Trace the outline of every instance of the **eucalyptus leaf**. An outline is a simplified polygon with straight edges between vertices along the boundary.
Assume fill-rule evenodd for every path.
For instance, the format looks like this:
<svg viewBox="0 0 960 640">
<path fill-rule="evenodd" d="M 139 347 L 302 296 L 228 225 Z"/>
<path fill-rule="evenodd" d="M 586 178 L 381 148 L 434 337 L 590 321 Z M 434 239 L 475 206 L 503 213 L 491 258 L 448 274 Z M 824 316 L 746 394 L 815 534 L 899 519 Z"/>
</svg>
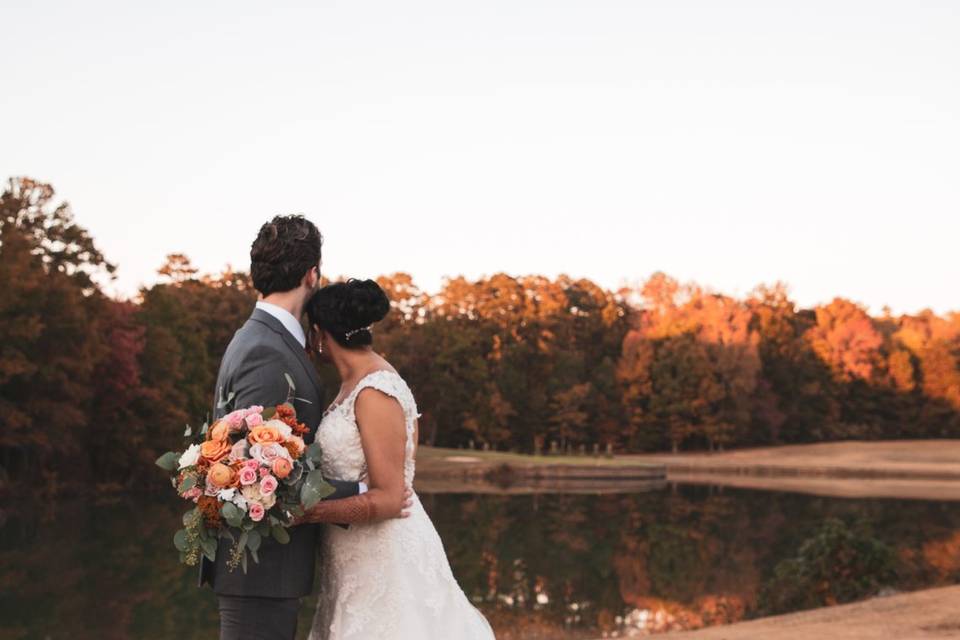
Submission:
<svg viewBox="0 0 960 640">
<path fill-rule="evenodd" d="M 244 551 L 241 557 L 241 563 L 242 569 L 245 575 L 247 572 L 247 555 L 246 551 Z"/>
<path fill-rule="evenodd" d="M 251 556 L 256 563 L 259 563 L 258 551 L 251 550 L 250 553 Z"/>
<path fill-rule="evenodd" d="M 262 540 L 261 536 L 259 532 L 255 530 L 248 531 L 248 538 L 246 544 L 247 548 L 252 552 L 256 552 L 260 547 Z"/>
<path fill-rule="evenodd" d="M 308 459 L 318 463 L 322 460 L 322 447 L 318 442 L 314 442 L 309 445 L 304 452 L 304 456 Z"/>
<path fill-rule="evenodd" d="M 182 552 L 186 552 L 187 548 L 187 531 L 184 529 L 179 529 L 174 535 L 173 541 L 175 546 L 177 550 Z"/>
<path fill-rule="evenodd" d="M 245 550 L 247 544 L 248 536 L 248 532 L 243 532 L 240 536 L 237 543 L 237 547 L 243 550 Z"/>
<path fill-rule="evenodd" d="M 309 509 L 316 505 L 316 503 L 335 492 L 334 487 L 325 481 L 320 470 L 313 470 L 308 474 L 301 490 L 301 502 L 305 509 Z"/>
<path fill-rule="evenodd" d="M 331 484 L 324 480 L 320 487 L 321 495 L 321 499 L 325 499 L 332 495 L 336 492 L 336 488 Z"/>
<path fill-rule="evenodd" d="M 276 413 L 275 407 L 266 407 L 261 414 L 262 418 L 265 422 L 268 421 L 274 417 Z"/>
<path fill-rule="evenodd" d="M 217 541 L 212 538 L 201 539 L 200 546 L 205 557 L 212 562 L 215 562 L 217 550 Z"/>
<path fill-rule="evenodd" d="M 243 523 L 243 513 L 235 504 L 228 502 L 222 506 L 221 512 L 224 518 L 231 527 L 241 527 Z"/>
<path fill-rule="evenodd" d="M 195 486 L 197 481 L 197 477 L 193 475 L 186 475 L 183 481 L 178 488 L 178 492 L 182 494 Z"/>
<path fill-rule="evenodd" d="M 271 532 L 273 537 L 277 542 L 281 544 L 285 544 L 289 543 L 290 539 L 289 533 L 287 531 L 283 526 L 277 525 L 271 528 Z"/>
<path fill-rule="evenodd" d="M 178 453 L 170 451 L 164 454 L 155 461 L 156 465 L 167 471 L 172 472 L 177 469 L 180 456 Z"/>
</svg>

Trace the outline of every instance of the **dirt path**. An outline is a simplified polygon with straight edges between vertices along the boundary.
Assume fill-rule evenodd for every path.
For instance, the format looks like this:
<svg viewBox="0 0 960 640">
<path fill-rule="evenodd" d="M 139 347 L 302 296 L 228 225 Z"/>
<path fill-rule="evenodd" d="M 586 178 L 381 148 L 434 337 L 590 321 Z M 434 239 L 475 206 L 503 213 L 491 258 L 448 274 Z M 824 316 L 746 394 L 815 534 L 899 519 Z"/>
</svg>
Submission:
<svg viewBox="0 0 960 640">
<path fill-rule="evenodd" d="M 960 585 L 874 599 L 852 604 L 818 609 L 725 626 L 720 626 L 692 632 L 673 633 L 655 636 L 667 640 L 920 640 L 960 638 Z"/>
</svg>

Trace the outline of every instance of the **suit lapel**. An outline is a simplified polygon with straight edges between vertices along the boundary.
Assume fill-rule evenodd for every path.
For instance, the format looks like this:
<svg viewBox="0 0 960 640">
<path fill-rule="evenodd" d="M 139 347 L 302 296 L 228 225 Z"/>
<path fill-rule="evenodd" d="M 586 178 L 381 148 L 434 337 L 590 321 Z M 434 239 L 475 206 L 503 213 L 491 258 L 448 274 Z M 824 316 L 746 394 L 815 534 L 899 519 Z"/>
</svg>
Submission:
<svg viewBox="0 0 960 640">
<path fill-rule="evenodd" d="M 323 395 L 320 380 L 313 363 L 308 358 L 305 350 L 283 325 L 280 321 L 260 309 L 255 309 L 250 319 L 264 323 L 278 334 L 300 363 L 315 389 L 317 407 L 323 401 Z"/>
</svg>

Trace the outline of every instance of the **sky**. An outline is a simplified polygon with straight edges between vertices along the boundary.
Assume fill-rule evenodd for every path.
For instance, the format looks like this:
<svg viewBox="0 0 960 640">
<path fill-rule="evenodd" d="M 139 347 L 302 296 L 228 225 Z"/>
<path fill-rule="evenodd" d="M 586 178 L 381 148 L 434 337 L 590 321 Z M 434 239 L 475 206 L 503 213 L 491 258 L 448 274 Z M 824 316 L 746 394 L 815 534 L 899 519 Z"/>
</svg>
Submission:
<svg viewBox="0 0 960 640">
<path fill-rule="evenodd" d="M 305 213 L 325 235 L 323 263 L 326 274 L 368 277 L 405 270 L 426 291 L 438 291 L 445 276 L 477 277 L 498 273 L 585 276 L 610 289 L 635 283 L 658 271 L 729 294 L 743 295 L 761 283 L 784 282 L 804 307 L 847 296 L 877 312 L 887 304 L 895 312 L 960 310 L 960 1 L 940 1 L 495 0 L 254 2 L 67 2 L 5 0 L 0 7 L 2 80 L 0 84 L 0 179 L 22 174 L 51 183 L 120 271 L 110 289 L 125 296 L 152 282 L 167 253 L 183 252 L 203 271 L 248 267 L 248 249 L 261 223 L 277 213 Z"/>
</svg>

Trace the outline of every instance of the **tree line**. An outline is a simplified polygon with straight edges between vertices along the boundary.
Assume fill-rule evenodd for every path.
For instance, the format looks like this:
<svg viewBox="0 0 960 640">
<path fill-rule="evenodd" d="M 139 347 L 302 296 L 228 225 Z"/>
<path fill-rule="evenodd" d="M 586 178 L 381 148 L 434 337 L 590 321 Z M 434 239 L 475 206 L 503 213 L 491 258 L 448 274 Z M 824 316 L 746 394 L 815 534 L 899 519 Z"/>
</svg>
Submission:
<svg viewBox="0 0 960 640">
<path fill-rule="evenodd" d="M 842 297 L 812 309 L 798 308 L 783 285 L 762 286 L 738 299 L 656 273 L 640 286 L 609 291 L 586 279 L 498 274 L 473 281 L 450 277 L 436 294 L 421 290 L 409 274 L 397 273 L 377 278 L 392 300 L 392 312 L 375 329 L 375 345 L 408 380 L 421 406 L 421 440 L 430 445 L 538 452 L 611 446 L 617 452 L 697 450 L 848 439 L 953 437 L 960 432 L 960 313 L 871 316 L 863 307 Z M 76 482 L 136 486 L 156 482 L 152 461 L 180 439 L 185 423 L 197 423 L 209 412 L 220 355 L 257 300 L 246 273 L 199 274 L 184 255 L 172 254 L 158 272 L 158 281 L 130 301 L 111 298 L 100 286 L 116 270 L 49 185 L 26 178 L 12 178 L 0 198 L 0 484 L 27 480 L 48 490 Z M 320 365 L 331 396 L 336 389 L 334 371 Z"/>
</svg>

